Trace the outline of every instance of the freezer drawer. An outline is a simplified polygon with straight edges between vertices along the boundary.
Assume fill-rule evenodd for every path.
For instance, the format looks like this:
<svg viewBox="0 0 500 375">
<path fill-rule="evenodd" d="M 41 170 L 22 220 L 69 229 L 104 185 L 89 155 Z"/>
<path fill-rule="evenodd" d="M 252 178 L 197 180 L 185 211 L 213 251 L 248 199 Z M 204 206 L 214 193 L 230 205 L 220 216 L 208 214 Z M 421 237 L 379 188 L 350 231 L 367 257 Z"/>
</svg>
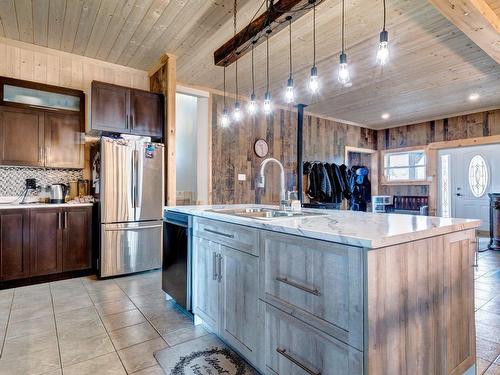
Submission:
<svg viewBox="0 0 500 375">
<path fill-rule="evenodd" d="M 100 276 L 106 277 L 131 273 L 159 268 L 162 266 L 162 221 L 153 221 L 149 222 L 116 224 L 101 224 L 101 233 Z"/>
</svg>

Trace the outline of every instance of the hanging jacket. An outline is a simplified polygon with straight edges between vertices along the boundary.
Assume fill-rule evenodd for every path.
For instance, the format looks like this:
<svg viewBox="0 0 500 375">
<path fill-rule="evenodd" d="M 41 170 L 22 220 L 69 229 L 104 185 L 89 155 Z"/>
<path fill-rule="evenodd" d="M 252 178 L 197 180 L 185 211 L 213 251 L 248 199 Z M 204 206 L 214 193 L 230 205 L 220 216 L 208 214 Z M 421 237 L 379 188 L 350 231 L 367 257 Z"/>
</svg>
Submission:
<svg viewBox="0 0 500 375">
<path fill-rule="evenodd" d="M 324 164 L 320 164 L 319 167 L 321 170 L 321 191 L 325 200 L 325 201 L 329 201 L 332 195 L 332 185 L 330 179 L 330 178 Z"/>
</svg>

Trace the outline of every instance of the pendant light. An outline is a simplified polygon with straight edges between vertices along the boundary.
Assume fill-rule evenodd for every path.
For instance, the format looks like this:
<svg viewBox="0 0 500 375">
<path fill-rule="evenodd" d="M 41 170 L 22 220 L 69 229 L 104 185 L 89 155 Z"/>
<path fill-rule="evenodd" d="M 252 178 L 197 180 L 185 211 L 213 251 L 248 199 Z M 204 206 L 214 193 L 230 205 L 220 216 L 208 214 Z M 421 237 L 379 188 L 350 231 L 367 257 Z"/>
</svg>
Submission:
<svg viewBox="0 0 500 375">
<path fill-rule="evenodd" d="M 285 94 L 285 99 L 286 103 L 290 104 L 294 102 L 295 98 L 294 85 L 293 78 L 293 74 L 292 51 L 292 18 L 293 17 L 289 16 L 286 18 L 289 22 L 289 77 L 287 83 Z"/>
<path fill-rule="evenodd" d="M 313 1 L 313 65 L 311 71 L 309 85 L 310 92 L 313 94 L 317 94 L 319 90 L 319 82 L 318 73 L 316 65 L 316 0 L 310 0 Z"/>
<path fill-rule="evenodd" d="M 264 113 L 267 115 L 271 114 L 272 110 L 272 102 L 271 95 L 269 89 L 269 35 L 271 32 L 271 30 L 267 30 L 266 35 L 266 92 L 264 98 L 264 106 L 263 104 Z"/>
<path fill-rule="evenodd" d="M 380 39 L 379 46 L 377 54 L 377 61 L 380 65 L 384 65 L 388 62 L 389 58 L 388 37 L 388 33 L 386 30 L 386 0 L 383 0 L 383 29 L 381 33 L 380 34 Z"/>
<path fill-rule="evenodd" d="M 250 115 L 252 115 L 256 114 L 257 110 L 257 104 L 255 92 L 255 85 L 254 64 L 254 48 L 255 44 L 257 41 L 255 39 L 253 42 L 252 40 L 251 59 L 251 65 L 252 93 L 250 97 L 250 100 L 248 104 L 247 110 Z"/>
<path fill-rule="evenodd" d="M 238 66 L 239 52 L 236 52 L 235 73 L 235 88 L 236 100 L 234 105 L 233 120 L 238 123 L 242 118 L 241 104 L 239 100 L 239 96 L 238 73 Z M 236 35 L 237 25 L 237 0 L 234 0 L 233 15 L 233 19 L 234 35 Z"/>
<path fill-rule="evenodd" d="M 341 37 L 342 51 L 340 55 L 340 61 L 338 73 L 338 81 L 344 86 L 349 86 L 350 80 L 350 75 L 347 62 L 347 56 L 345 52 L 344 43 L 344 38 L 345 40 L 344 34 L 345 22 L 344 17 L 345 9 L 344 11 L 345 5 L 345 0 L 342 0 L 341 31 Z"/>
<path fill-rule="evenodd" d="M 226 107 L 226 65 L 224 65 L 224 81 L 223 79 L 224 94 L 223 99 L 224 97 L 224 106 L 222 115 L 221 120 L 221 126 L 224 127 L 224 128 L 229 126 L 230 122 L 229 118 L 229 114 Z"/>
</svg>

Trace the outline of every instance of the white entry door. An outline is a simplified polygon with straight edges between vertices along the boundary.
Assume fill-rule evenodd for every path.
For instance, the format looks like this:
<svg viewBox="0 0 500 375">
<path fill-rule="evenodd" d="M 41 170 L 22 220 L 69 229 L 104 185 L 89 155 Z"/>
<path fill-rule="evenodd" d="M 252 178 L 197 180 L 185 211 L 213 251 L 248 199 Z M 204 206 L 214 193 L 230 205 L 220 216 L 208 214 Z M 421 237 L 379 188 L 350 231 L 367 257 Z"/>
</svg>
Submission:
<svg viewBox="0 0 500 375">
<path fill-rule="evenodd" d="M 482 219 L 481 230 L 489 231 L 489 198 L 488 193 L 500 192 L 500 174 L 493 172 L 500 169 L 500 145 L 486 145 L 445 150 L 440 151 L 439 155 L 440 159 L 440 178 L 439 182 L 440 190 L 440 215 L 458 218 Z"/>
</svg>

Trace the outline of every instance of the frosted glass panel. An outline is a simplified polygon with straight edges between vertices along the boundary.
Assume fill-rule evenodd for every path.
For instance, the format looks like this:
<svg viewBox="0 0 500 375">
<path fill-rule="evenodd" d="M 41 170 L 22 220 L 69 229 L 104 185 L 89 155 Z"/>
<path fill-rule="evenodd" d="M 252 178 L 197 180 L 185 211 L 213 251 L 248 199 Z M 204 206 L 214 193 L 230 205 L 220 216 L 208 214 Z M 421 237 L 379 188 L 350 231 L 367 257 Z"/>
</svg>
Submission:
<svg viewBox="0 0 500 375">
<path fill-rule="evenodd" d="M 8 85 L 4 85 L 3 98 L 5 102 L 11 102 L 36 106 L 41 107 L 54 108 L 75 111 L 80 111 L 80 97 L 68 95 L 21 87 Z"/>
</svg>

